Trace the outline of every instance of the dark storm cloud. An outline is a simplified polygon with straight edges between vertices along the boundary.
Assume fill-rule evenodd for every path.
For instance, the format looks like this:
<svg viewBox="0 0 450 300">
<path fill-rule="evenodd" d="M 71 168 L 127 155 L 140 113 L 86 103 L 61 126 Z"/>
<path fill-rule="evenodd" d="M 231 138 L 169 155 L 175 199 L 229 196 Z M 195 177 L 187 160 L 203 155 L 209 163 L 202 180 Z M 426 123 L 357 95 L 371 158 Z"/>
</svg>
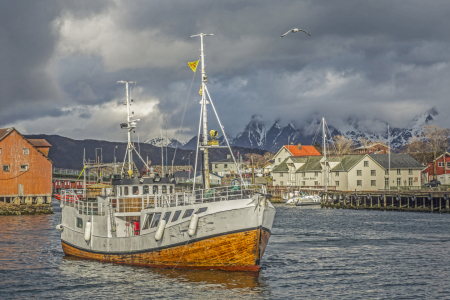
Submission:
<svg viewBox="0 0 450 300">
<path fill-rule="evenodd" d="M 7 2 L 2 4 L 0 25 L 2 46 L 0 54 L 3 79 L 0 84 L 0 102 L 5 109 L 0 112 L 0 126 L 24 119 L 65 114 L 78 115 L 86 120 L 104 117 L 89 111 L 89 107 L 105 105 L 114 99 L 123 99 L 124 89 L 116 80 L 137 80 L 141 91 L 134 96 L 143 104 L 158 100 L 156 109 L 143 124 L 150 138 L 162 127 L 174 131 L 178 129 L 187 103 L 183 132 L 187 136 L 197 133 L 200 74 L 196 77 L 189 99 L 187 95 L 193 74 L 185 64 L 199 57 L 199 40 L 188 36 L 202 32 L 215 34 L 205 39 L 206 61 L 210 92 L 228 133 L 235 134 L 248 122 L 253 114 L 259 114 L 269 122 L 279 119 L 302 126 L 321 114 L 342 126 L 350 119 L 364 119 L 367 129 L 381 122 L 389 122 L 396 126 L 405 126 L 413 116 L 435 106 L 445 115 L 450 112 L 446 105 L 450 84 L 450 38 L 448 34 L 450 7 L 447 1 L 321 1 L 179 1 L 60 1 Z M 290 34 L 280 40 L 281 34 L 294 27 L 306 29 L 312 36 L 301 33 Z M 83 113 L 71 106 L 88 108 Z M 83 131 L 77 128 L 77 133 L 83 138 Z M 211 119 L 211 126 L 218 126 Z"/>
</svg>

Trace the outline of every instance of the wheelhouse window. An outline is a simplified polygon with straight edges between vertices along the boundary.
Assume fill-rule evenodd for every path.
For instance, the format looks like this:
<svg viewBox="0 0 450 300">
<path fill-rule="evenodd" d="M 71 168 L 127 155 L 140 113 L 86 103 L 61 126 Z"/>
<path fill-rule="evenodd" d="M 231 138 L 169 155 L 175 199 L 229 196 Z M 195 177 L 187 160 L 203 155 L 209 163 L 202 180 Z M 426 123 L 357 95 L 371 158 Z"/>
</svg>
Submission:
<svg viewBox="0 0 450 300">
<path fill-rule="evenodd" d="M 29 148 L 23 148 L 23 154 L 25 155 L 29 155 Z"/>
<path fill-rule="evenodd" d="M 164 220 L 168 223 L 171 215 L 171 212 L 166 212 L 164 216 Z"/>
<path fill-rule="evenodd" d="M 151 226 L 151 228 L 157 227 L 159 223 L 161 217 L 161 213 L 156 213 L 152 223 Z"/>
<path fill-rule="evenodd" d="M 27 171 L 28 169 L 28 165 L 20 165 L 20 171 Z"/>
<path fill-rule="evenodd" d="M 159 186 L 155 185 L 153 187 L 153 194 L 158 194 L 158 187 Z"/>
<path fill-rule="evenodd" d="M 173 217 L 172 222 L 173 222 L 177 221 L 181 213 L 181 210 L 177 210 L 179 211 L 176 211 Z"/>
<path fill-rule="evenodd" d="M 77 216 L 77 227 L 79 228 L 83 228 L 83 222 L 82 218 L 78 218 Z"/>
<path fill-rule="evenodd" d="M 148 213 L 142 228 L 143 230 L 145 229 L 149 229 L 150 227 L 151 222 L 154 214 L 152 213 L 149 214 Z"/>
<path fill-rule="evenodd" d="M 123 195 L 122 187 L 119 187 L 119 196 Z"/>
<path fill-rule="evenodd" d="M 139 193 L 139 187 L 138 186 L 134 186 L 132 187 L 133 195 L 138 195 Z"/>
<path fill-rule="evenodd" d="M 166 185 L 162 185 L 162 193 L 165 194 L 167 193 L 167 186 Z"/>
<path fill-rule="evenodd" d="M 10 170 L 10 165 L 3 165 L 2 170 L 3 168 L 3 172 L 9 172 Z"/>
<path fill-rule="evenodd" d="M 204 212 L 207 211 L 208 208 L 206 207 L 201 207 L 203 208 L 198 208 L 200 209 L 196 212 L 199 214 Z"/>
<path fill-rule="evenodd" d="M 194 210 L 195 209 L 190 209 L 186 210 L 183 216 L 183 218 L 187 218 L 191 216 Z"/>
<path fill-rule="evenodd" d="M 126 185 L 126 187 L 124 187 L 124 194 L 126 197 L 129 193 L 129 189 Z"/>
<path fill-rule="evenodd" d="M 149 186 L 148 185 L 144 185 L 143 188 L 143 194 L 149 194 Z"/>
</svg>

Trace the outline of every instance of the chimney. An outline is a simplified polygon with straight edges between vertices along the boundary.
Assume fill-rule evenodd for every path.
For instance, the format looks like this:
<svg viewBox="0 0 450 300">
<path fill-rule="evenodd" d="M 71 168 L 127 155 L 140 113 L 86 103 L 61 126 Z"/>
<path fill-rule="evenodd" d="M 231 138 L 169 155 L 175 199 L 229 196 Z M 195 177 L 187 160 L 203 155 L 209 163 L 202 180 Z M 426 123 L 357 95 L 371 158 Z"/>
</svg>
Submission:
<svg viewBox="0 0 450 300">
<path fill-rule="evenodd" d="M 298 148 L 300 151 L 302 147 L 301 143 L 298 143 Z"/>
<path fill-rule="evenodd" d="M 227 159 L 230 159 L 231 157 L 231 155 L 229 153 L 227 156 Z"/>
</svg>

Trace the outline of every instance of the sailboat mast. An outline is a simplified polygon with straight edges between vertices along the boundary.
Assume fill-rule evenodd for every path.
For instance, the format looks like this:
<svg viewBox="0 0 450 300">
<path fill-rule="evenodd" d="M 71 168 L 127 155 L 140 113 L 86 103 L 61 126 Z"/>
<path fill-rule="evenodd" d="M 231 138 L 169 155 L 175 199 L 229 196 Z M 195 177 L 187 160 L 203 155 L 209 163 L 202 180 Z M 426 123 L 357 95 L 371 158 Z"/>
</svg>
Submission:
<svg viewBox="0 0 450 300">
<path fill-rule="evenodd" d="M 325 192 L 327 192 L 328 183 L 327 172 L 327 165 L 326 148 L 326 138 L 325 123 L 325 119 L 326 118 L 322 117 L 323 135 L 323 145 L 324 163 L 325 168 L 324 173 L 324 180 Z"/>
<path fill-rule="evenodd" d="M 388 125 L 388 185 L 390 191 L 390 134 L 389 123 Z"/>
</svg>

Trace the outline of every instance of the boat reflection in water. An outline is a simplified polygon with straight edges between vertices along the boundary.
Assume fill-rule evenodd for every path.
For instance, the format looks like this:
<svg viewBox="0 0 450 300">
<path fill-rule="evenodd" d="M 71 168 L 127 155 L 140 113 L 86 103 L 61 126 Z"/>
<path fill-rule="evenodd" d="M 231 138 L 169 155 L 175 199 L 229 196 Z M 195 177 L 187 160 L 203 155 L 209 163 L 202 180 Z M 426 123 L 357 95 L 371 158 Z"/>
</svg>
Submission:
<svg viewBox="0 0 450 300">
<path fill-rule="evenodd" d="M 74 281 L 80 280 L 85 282 L 89 277 L 96 278 L 111 277 L 118 281 L 117 284 L 131 284 L 136 287 L 144 284 L 153 283 L 155 288 L 163 289 L 167 296 L 173 293 L 179 293 L 194 286 L 196 289 L 217 291 L 221 293 L 232 292 L 235 296 L 237 292 L 243 295 L 260 295 L 265 289 L 266 285 L 263 279 L 259 277 L 259 272 L 231 272 L 219 270 L 198 270 L 168 269 L 152 268 L 141 266 L 129 266 L 99 262 L 89 261 L 74 256 L 64 255 L 60 271 Z M 155 295 L 159 291 L 155 289 Z"/>
</svg>

